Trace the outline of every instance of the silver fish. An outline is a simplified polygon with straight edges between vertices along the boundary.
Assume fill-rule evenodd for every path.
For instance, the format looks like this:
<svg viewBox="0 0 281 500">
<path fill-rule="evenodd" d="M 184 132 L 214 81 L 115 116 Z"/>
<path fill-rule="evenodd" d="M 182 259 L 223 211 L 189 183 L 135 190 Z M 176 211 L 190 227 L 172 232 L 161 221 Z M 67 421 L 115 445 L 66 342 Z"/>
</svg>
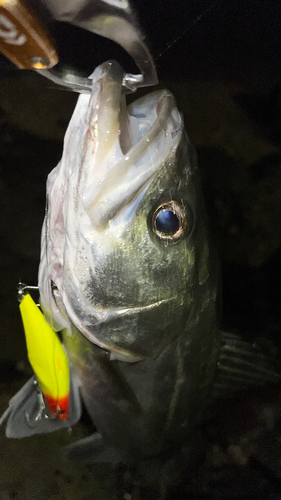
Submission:
<svg viewBox="0 0 281 500">
<path fill-rule="evenodd" d="M 92 94 L 80 96 L 65 136 L 63 155 L 60 164 L 49 174 L 47 186 L 47 208 L 42 234 L 39 285 L 42 309 L 49 323 L 62 333 L 63 342 L 69 358 L 71 370 L 78 382 L 82 399 L 97 430 L 95 434 L 71 446 L 68 451 L 69 456 L 95 461 L 109 460 L 115 462 L 154 455 L 188 440 L 195 426 L 203 420 L 206 410 L 215 399 L 252 385 L 279 380 L 278 376 L 270 367 L 270 363 L 257 347 L 243 341 L 234 335 L 223 333 L 217 328 L 217 304 L 219 284 L 219 268 L 215 251 L 210 241 L 195 152 L 184 130 L 183 119 L 170 92 L 166 90 L 156 91 L 137 100 L 127 108 L 122 89 L 123 70 L 116 62 L 107 62 L 98 67 L 92 76 Z"/>
</svg>

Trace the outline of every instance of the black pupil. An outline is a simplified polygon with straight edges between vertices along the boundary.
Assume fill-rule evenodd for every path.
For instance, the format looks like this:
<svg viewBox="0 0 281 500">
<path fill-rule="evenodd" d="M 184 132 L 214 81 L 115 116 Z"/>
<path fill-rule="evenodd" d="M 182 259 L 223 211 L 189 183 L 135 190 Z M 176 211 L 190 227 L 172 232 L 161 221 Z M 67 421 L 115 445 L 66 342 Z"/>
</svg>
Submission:
<svg viewBox="0 0 281 500">
<path fill-rule="evenodd" d="M 168 209 L 162 209 L 158 214 L 155 221 L 156 226 L 157 230 L 163 234 L 171 234 L 175 233 L 179 230 L 180 224 L 180 222 L 178 216 L 172 211 Z"/>
</svg>

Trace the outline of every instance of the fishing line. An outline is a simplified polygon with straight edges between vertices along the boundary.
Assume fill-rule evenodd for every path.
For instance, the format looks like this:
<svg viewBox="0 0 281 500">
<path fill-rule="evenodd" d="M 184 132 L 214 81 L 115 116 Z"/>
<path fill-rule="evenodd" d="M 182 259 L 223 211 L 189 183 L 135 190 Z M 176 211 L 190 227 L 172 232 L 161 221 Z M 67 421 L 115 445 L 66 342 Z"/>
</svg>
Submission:
<svg viewBox="0 0 281 500">
<path fill-rule="evenodd" d="M 202 13 L 197 16 L 195 20 L 184 29 L 179 35 L 166 45 L 166 46 L 154 59 L 155 63 L 174 46 L 187 32 L 197 24 L 204 18 L 213 10 L 215 6 L 222 2 L 222 0 L 214 0 Z"/>
</svg>

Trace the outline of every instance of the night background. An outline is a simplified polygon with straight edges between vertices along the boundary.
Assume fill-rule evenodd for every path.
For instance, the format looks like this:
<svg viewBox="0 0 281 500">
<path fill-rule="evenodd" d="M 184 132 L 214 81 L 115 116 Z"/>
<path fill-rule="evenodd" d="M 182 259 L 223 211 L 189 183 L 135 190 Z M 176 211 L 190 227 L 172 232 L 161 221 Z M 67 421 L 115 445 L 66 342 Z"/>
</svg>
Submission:
<svg viewBox="0 0 281 500">
<path fill-rule="evenodd" d="M 204 194 L 212 234 L 221 260 L 223 303 L 221 325 L 224 330 L 240 334 L 245 339 L 258 341 L 280 364 L 281 334 L 281 134 L 281 3 L 276 0 L 183 1 L 151 0 L 134 0 L 133 5 L 155 62 L 161 86 L 172 90 L 185 119 L 185 127 L 197 150 Z M 121 466 L 114 470 L 106 465 L 85 465 L 66 462 L 61 453 L 62 446 L 87 434 L 87 419 L 74 427 L 72 436 L 64 432 L 15 441 L 5 439 L 5 424 L 0 430 L 0 499 L 39 500 L 140 500 L 154 498 L 202 500 L 281 500 L 281 465 L 280 388 L 270 388 L 231 402 L 218 404 L 218 414 L 202 427 L 204 445 L 201 460 L 192 468 L 188 467 L 161 498 L 160 490 L 165 482 L 156 466 L 150 470 Z M 44 215 L 46 177 L 60 159 L 63 137 L 78 95 L 61 89 L 34 72 L 18 70 L 1 55 L 0 62 L 0 259 L 1 278 L 0 297 L 0 416 L 6 408 L 9 400 L 30 376 L 23 330 L 18 309 L 17 286 L 19 279 L 31 285 L 37 284 L 41 228 Z M 98 65 L 108 59 L 117 59 L 129 73 L 135 70 L 134 63 L 126 53 L 112 42 L 65 23 L 49 22 L 48 27 L 56 43 L 61 62 L 87 75 Z M 150 92 L 149 87 L 137 93 Z"/>
</svg>

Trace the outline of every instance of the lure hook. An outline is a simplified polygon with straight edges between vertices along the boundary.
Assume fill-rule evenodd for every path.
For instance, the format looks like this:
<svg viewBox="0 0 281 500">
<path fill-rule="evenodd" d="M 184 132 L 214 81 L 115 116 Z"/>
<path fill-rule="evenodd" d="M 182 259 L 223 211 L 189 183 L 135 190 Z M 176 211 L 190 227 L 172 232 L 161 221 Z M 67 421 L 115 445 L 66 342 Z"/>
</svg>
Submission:
<svg viewBox="0 0 281 500">
<path fill-rule="evenodd" d="M 46 412 L 47 408 L 44 399 L 43 395 L 41 391 L 38 383 L 37 380 L 34 380 L 34 387 L 36 388 L 37 394 L 37 403 L 34 407 L 31 413 L 27 412 L 25 412 L 25 419 L 27 424 L 30 428 L 34 428 L 37 426 L 38 422 L 42 420 L 43 419 L 49 419 L 49 417 Z"/>
</svg>

